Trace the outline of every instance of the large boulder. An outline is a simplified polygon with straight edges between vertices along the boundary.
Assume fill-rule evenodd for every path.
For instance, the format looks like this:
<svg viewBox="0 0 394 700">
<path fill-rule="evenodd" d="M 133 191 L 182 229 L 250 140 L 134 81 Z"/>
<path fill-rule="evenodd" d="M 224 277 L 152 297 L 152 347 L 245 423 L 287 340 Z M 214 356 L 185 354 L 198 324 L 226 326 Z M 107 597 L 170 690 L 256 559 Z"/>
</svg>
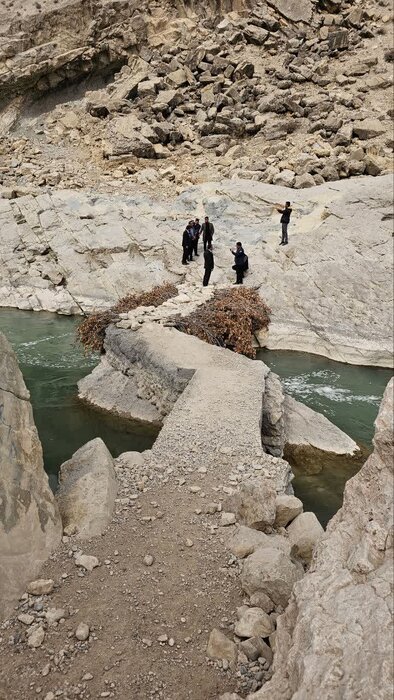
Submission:
<svg viewBox="0 0 394 700">
<path fill-rule="evenodd" d="M 290 545 L 288 539 L 277 534 L 268 535 L 255 529 L 240 525 L 231 536 L 227 543 L 228 549 L 236 556 L 242 559 L 248 556 L 258 549 L 265 547 L 272 547 L 283 550 L 286 553 L 290 554 Z"/>
<path fill-rule="evenodd" d="M 272 484 L 268 479 L 260 478 L 256 478 L 242 484 L 239 490 L 232 498 L 232 509 L 234 509 L 240 523 L 257 530 L 263 530 L 272 526 L 275 520 L 276 506 L 275 508 L 276 491 Z"/>
<path fill-rule="evenodd" d="M 112 457 L 104 443 L 99 437 L 87 443 L 76 452 L 71 459 L 61 465 L 59 477 L 60 485 L 57 498 L 65 531 L 81 538 L 89 538 L 102 534 L 111 520 L 117 493 L 117 484 Z"/>
<path fill-rule="evenodd" d="M 313 6 L 311 0 L 297 0 L 297 3 L 293 0 L 268 0 L 268 4 L 272 6 L 281 14 L 286 18 L 294 22 L 307 22 L 311 19 Z"/>
<path fill-rule="evenodd" d="M 303 509 L 302 501 L 293 495 L 279 494 L 276 499 L 276 510 L 275 527 L 285 527 L 293 520 L 302 513 Z"/>
<path fill-rule="evenodd" d="M 297 516 L 290 524 L 287 529 L 290 543 L 292 547 L 292 553 L 306 563 L 310 563 L 314 550 L 324 533 L 324 529 L 319 522 L 315 514 L 311 512 L 305 512 Z"/>
<path fill-rule="evenodd" d="M 274 676 L 258 693 L 249 696 L 249 700 L 290 700 L 294 698 L 357 698 L 363 700 L 391 698 L 393 683 L 392 652 L 392 569 L 393 547 L 393 422 L 394 414 L 393 397 L 394 381 L 391 380 L 386 390 L 376 423 L 374 451 L 357 475 L 346 483 L 343 506 L 328 525 L 326 534 L 317 547 L 309 572 L 296 584 L 287 610 L 278 619 L 275 647 Z"/>
<path fill-rule="evenodd" d="M 338 455 L 353 455 L 359 451 L 357 443 L 324 416 L 302 403 L 287 395 L 284 402 L 285 420 L 286 442 L 289 445 L 298 445 Z"/>
<path fill-rule="evenodd" d="M 62 532 L 60 516 L 44 470 L 42 448 L 34 422 L 29 392 L 27 390 L 14 353 L 5 336 L 0 333 L 0 618 L 5 615 L 28 581 L 34 577 L 41 565 L 60 542 Z"/>
<path fill-rule="evenodd" d="M 303 573 L 303 569 L 301 565 L 291 560 L 283 551 L 272 548 L 266 548 L 257 550 L 246 559 L 241 576 L 242 588 L 250 596 L 257 592 L 263 591 L 275 604 L 284 607 L 287 605 L 294 583 L 302 577 Z"/>
</svg>

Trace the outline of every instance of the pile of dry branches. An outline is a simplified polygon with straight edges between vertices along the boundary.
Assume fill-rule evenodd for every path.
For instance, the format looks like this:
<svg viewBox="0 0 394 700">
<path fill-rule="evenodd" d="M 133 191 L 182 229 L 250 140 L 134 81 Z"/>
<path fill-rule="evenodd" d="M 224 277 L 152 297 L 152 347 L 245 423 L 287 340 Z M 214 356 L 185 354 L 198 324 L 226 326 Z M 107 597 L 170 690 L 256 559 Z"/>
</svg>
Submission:
<svg viewBox="0 0 394 700">
<path fill-rule="evenodd" d="M 140 294 L 130 294 L 122 298 L 110 309 L 106 311 L 95 312 L 84 319 L 79 325 L 76 332 L 78 339 L 87 351 L 100 352 L 103 350 L 106 329 L 110 324 L 119 321 L 119 313 L 126 313 L 135 309 L 140 306 L 159 306 L 169 299 L 177 295 L 178 291 L 175 285 L 166 282 L 165 284 L 159 285 L 148 291 Z"/>
<path fill-rule="evenodd" d="M 237 288 L 226 290 L 220 290 L 214 293 L 213 297 L 187 317 L 176 317 L 174 325 L 178 330 L 197 337 L 211 344 L 222 346 L 251 358 L 255 358 L 256 351 L 253 345 L 254 335 L 258 330 L 267 329 L 270 321 L 270 308 L 263 302 L 256 289 L 246 288 Z"/>
</svg>

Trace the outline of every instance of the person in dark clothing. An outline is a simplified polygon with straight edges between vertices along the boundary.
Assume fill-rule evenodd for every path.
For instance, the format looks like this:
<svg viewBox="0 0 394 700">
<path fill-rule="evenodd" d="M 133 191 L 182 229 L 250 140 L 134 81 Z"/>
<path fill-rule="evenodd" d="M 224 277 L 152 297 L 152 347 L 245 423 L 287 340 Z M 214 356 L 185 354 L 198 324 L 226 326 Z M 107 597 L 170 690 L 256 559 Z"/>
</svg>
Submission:
<svg viewBox="0 0 394 700">
<path fill-rule="evenodd" d="M 186 226 L 182 236 L 182 245 L 183 251 L 182 264 L 187 266 L 188 262 L 187 261 L 190 256 L 190 235 L 189 226 Z"/>
<path fill-rule="evenodd" d="M 195 256 L 199 256 L 198 249 L 198 243 L 200 236 L 201 232 L 201 228 L 202 228 L 198 218 L 196 218 L 194 222 L 193 228 L 194 230 L 193 247 L 193 251 Z"/>
<path fill-rule="evenodd" d="M 292 212 L 292 210 L 290 206 L 290 202 L 287 201 L 284 207 L 280 205 L 276 207 L 278 211 L 281 215 L 280 223 L 282 224 L 282 236 L 281 240 L 280 245 L 288 245 L 288 225 L 290 221 L 290 217 Z"/>
<path fill-rule="evenodd" d="M 235 249 L 230 249 L 234 257 L 234 264 L 231 268 L 236 271 L 236 282 L 233 284 L 243 284 L 244 273 L 247 262 L 247 257 L 243 249 L 241 242 L 237 242 Z"/>
<path fill-rule="evenodd" d="M 192 219 L 188 224 L 187 229 L 189 233 L 189 245 L 188 260 L 193 261 L 194 240 L 194 222 Z"/>
<path fill-rule="evenodd" d="M 207 215 L 202 226 L 202 230 L 203 240 L 204 252 L 208 248 L 209 250 L 212 246 L 212 242 L 214 233 L 214 225 L 209 221 L 209 217 Z"/>
<path fill-rule="evenodd" d="M 207 248 L 204 252 L 204 269 L 203 286 L 208 286 L 208 285 L 212 270 L 214 269 L 214 258 L 212 248 Z"/>
</svg>

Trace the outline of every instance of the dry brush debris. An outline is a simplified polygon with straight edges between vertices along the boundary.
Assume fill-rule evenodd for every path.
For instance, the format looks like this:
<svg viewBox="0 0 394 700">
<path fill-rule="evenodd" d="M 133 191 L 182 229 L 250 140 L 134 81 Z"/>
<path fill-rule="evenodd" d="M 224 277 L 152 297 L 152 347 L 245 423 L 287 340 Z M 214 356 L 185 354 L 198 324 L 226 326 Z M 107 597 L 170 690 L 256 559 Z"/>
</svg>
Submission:
<svg viewBox="0 0 394 700">
<path fill-rule="evenodd" d="M 253 342 L 255 333 L 259 330 L 267 329 L 270 321 L 270 309 L 261 298 L 256 289 L 247 288 L 216 291 L 210 300 L 186 317 L 177 317 L 174 324 L 177 329 L 188 334 L 196 336 L 206 342 L 227 348 L 251 358 L 255 358 L 256 352 Z"/>
<path fill-rule="evenodd" d="M 139 294 L 130 294 L 122 298 L 110 309 L 106 311 L 98 311 L 86 317 L 79 325 L 76 332 L 77 338 L 87 351 L 93 352 L 102 351 L 107 327 L 111 324 L 119 320 L 119 314 L 131 311 L 141 306 L 151 306 L 158 307 L 169 299 L 177 295 L 178 291 L 175 285 L 168 283 L 156 286 L 147 292 Z"/>
</svg>

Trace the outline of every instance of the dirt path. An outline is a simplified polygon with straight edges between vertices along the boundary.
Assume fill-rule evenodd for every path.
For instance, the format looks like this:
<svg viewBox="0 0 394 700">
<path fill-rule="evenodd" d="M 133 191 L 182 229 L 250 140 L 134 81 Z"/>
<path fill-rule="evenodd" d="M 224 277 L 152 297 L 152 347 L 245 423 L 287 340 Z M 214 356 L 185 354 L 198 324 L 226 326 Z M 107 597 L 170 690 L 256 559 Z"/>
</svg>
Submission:
<svg viewBox="0 0 394 700">
<path fill-rule="evenodd" d="M 70 539 L 41 572 L 42 578 L 53 578 L 56 590 L 49 596 L 31 599 L 36 608 L 64 608 L 66 621 L 48 628 L 45 640 L 39 649 L 30 649 L 26 644 L 26 624 L 13 620 L 1 630 L 0 659 L 0 700 L 46 698 L 48 693 L 64 698 L 112 697 L 136 700 L 155 697 L 170 700 L 207 700 L 235 687 L 236 682 L 232 671 L 225 672 L 206 660 L 207 637 L 214 626 L 230 633 L 235 607 L 241 603 L 240 589 L 236 582 L 237 565 L 229 565 L 230 557 L 223 544 L 222 529 L 216 530 L 217 515 L 196 514 L 213 501 L 217 503 L 225 495 L 220 487 L 223 475 L 193 472 L 183 485 L 175 485 L 174 478 L 168 484 L 149 487 L 135 499 L 130 497 L 138 494 L 133 483 L 123 487 L 116 521 L 102 537 L 82 544 L 83 553 L 98 557 L 101 565 L 85 575 L 75 564 L 71 551 L 80 547 L 80 541 Z M 80 621 L 90 626 L 90 641 L 82 642 L 75 640 L 74 633 Z M 152 567 L 144 564 L 146 554 L 155 557 Z M 190 486 L 202 488 L 196 494 L 191 491 Z M 161 635 L 167 635 L 169 641 L 159 642 Z M 82 680 L 87 673 L 93 676 L 90 680 Z M 49 674 L 43 677 L 47 664 L 50 668 Z M 40 612 L 33 609 L 33 615 L 40 617 Z"/>
</svg>

